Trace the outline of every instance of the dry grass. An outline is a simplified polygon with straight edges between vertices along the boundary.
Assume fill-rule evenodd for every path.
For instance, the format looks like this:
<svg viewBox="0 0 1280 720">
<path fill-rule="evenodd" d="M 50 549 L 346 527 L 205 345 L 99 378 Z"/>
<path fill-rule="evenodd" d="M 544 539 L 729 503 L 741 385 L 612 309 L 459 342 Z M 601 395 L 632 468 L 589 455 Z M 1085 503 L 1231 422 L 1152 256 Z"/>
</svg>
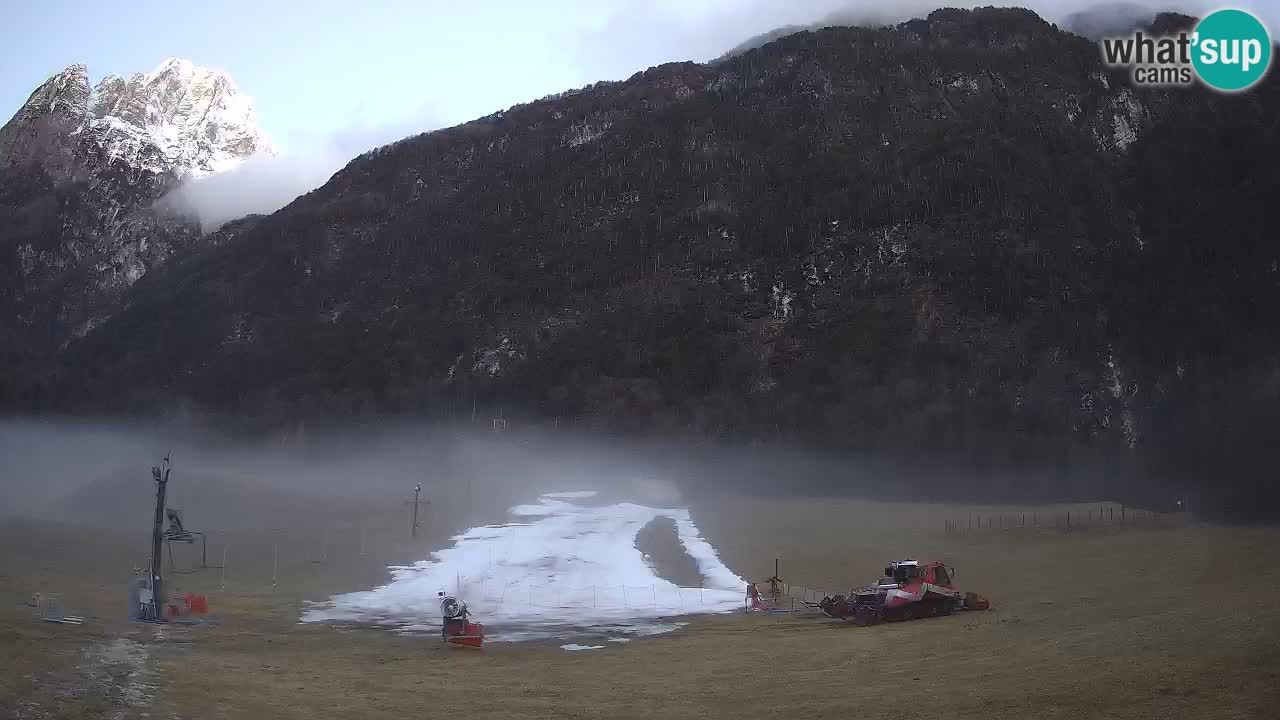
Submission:
<svg viewBox="0 0 1280 720">
<path fill-rule="evenodd" d="M 334 541 L 322 563 L 303 562 L 315 548 L 283 552 L 281 587 L 271 589 L 268 536 L 232 538 L 233 563 L 225 592 L 215 572 L 180 579 L 182 588 L 207 591 L 219 625 L 185 629 L 124 623 L 123 579 L 147 543 L 141 534 L 78 536 L 37 528 L 4 527 L 0 590 L 13 601 L 0 610 L 0 705 L 14 717 L 350 718 L 495 717 L 846 717 L 851 714 L 914 713 L 960 718 L 1201 717 L 1271 718 L 1280 714 L 1280 563 L 1273 557 L 1280 530 L 1191 527 L 983 532 L 947 537 L 940 531 L 942 517 L 961 517 L 972 509 L 877 504 L 838 500 L 763 501 L 728 498 L 694 507 L 695 519 L 732 568 L 757 580 L 771 575 L 773 557 L 781 557 L 783 579 L 806 586 L 841 589 L 874 578 L 884 561 L 905 555 L 944 559 L 958 569 L 958 583 L 991 596 L 994 611 L 861 629 L 814 617 L 732 616 L 699 619 L 678 633 L 584 653 L 565 653 L 553 643 L 492 644 L 482 652 L 447 650 L 431 639 L 401 637 L 382 630 L 298 625 L 300 602 L 376 583 L 385 563 L 410 560 L 424 551 L 383 537 L 366 538 L 366 555 L 359 556 L 357 541 Z M 62 591 L 69 606 L 91 618 L 82 628 L 34 623 L 20 601 L 35 589 Z M 120 637 L 135 639 L 150 653 L 142 672 L 92 651 Z M 140 707 L 112 688 L 128 683 L 155 687 Z M 443 532 L 438 528 L 423 544 L 438 544 Z"/>
</svg>

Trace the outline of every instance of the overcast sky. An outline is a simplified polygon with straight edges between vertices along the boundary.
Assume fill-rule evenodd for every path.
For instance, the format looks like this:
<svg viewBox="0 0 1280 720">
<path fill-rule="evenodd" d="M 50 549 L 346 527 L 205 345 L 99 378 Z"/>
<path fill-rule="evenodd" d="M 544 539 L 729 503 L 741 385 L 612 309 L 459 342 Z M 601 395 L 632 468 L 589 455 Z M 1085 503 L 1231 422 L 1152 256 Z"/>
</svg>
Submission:
<svg viewBox="0 0 1280 720">
<path fill-rule="evenodd" d="M 261 125 L 285 157 L 314 158 L 330 172 L 329 165 L 391 140 L 472 119 L 515 104 L 596 81 L 620 79 L 667 60 L 709 60 L 750 37 L 784 25 L 813 23 L 853 4 L 907 16 L 926 14 L 931 7 L 976 3 L 914 0 L 368 0 L 364 2 L 243 0 L 209 2 L 65 0 L 4 0 L 0 37 L 0 122 L 7 120 L 43 80 L 74 62 L 87 63 L 92 83 L 109 74 L 147 73 L 168 56 L 228 70 L 243 92 L 253 96 Z M 1098 0 L 1032 0 L 1024 2 L 1050 19 L 1095 4 Z M 1275 28 L 1280 0 L 1240 0 L 1232 5 L 1258 10 Z M 1169 2 L 1191 8 L 1202 0 Z"/>
<path fill-rule="evenodd" d="M 331 141 L 359 153 L 369 143 L 468 120 L 520 102 L 603 79 L 620 79 L 662 61 L 709 59 L 753 35 L 784 25 L 814 22 L 849 4 L 849 0 L 401 0 L 274 2 L 270 0 L 223 0 L 213 3 L 137 0 L 109 3 L 96 0 L 7 0 L 0 28 L 0 113 L 6 119 L 46 77 L 77 61 L 87 63 L 93 82 L 110 73 L 148 72 L 166 57 L 176 56 L 229 71 L 243 91 L 254 97 L 263 129 L 286 154 Z M 1040 9 L 1051 13 L 1094 3 L 1058 1 Z M 1280 0 L 1253 0 L 1238 4 L 1274 11 Z M 864 4 L 901 9 L 903 1 Z M 932 3 L 904 3 L 921 10 Z"/>
<path fill-rule="evenodd" d="M 468 120 L 520 102 L 603 79 L 620 79 L 648 66 L 673 59 L 707 59 L 751 35 L 791 21 L 813 21 L 840 4 L 838 0 L 760 2 L 756 0 L 487 0 L 474 1 L 402 0 L 275 2 L 268 0 L 223 0 L 211 4 L 147 0 L 107 3 L 96 0 L 7 1 L 0 28 L 0 51 L 4 68 L 0 86 L 0 111 L 6 119 L 46 77 L 75 62 L 86 62 L 93 82 L 110 73 L 148 72 L 166 57 L 176 56 L 228 71 L 243 91 L 253 96 L 263 129 L 284 152 L 295 152 L 330 139 L 358 153 L 370 143 Z"/>
</svg>

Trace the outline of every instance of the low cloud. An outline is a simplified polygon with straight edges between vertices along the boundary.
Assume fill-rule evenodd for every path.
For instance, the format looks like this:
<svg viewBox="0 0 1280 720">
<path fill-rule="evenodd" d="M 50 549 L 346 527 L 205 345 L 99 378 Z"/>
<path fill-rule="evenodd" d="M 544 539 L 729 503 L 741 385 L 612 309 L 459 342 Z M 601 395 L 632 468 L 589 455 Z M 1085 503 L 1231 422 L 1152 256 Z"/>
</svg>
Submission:
<svg viewBox="0 0 1280 720">
<path fill-rule="evenodd" d="M 269 214 L 283 207 L 301 195 L 323 185 L 347 160 L 335 153 L 313 154 L 297 156 L 252 156 L 234 170 L 186 182 L 162 198 L 157 205 L 158 209 L 168 214 L 189 217 L 199 221 L 203 232 L 211 232 L 227 222 L 251 214 Z"/>
<path fill-rule="evenodd" d="M 796 0 L 784 4 L 771 0 L 723 0 L 705 5 L 647 0 L 618 0 L 604 23 L 577 40 L 578 66 L 594 68 L 605 79 L 620 79 L 646 67 L 665 62 L 687 60 L 703 61 L 749 49 L 791 32 L 834 25 L 876 27 L 924 17 L 940 7 L 1024 6 L 1063 28 L 1091 37 L 1130 30 L 1166 10 L 1202 17 L 1221 5 L 1214 0 L 1017 0 L 1010 2 L 945 2 L 941 0 L 897 0 L 889 4 L 879 0 Z M 1233 5 L 1253 12 L 1275 27 L 1280 19 L 1274 0 L 1239 0 Z"/>
<path fill-rule="evenodd" d="M 325 139 L 301 138 L 291 144 L 301 149 L 276 156 L 257 155 L 246 160 L 234 170 L 186 182 L 164 196 L 157 204 L 157 209 L 166 214 L 191 218 L 199 222 L 203 233 L 212 232 L 228 222 L 252 214 L 269 214 L 284 207 L 300 196 L 323 185 L 353 158 L 376 147 L 438 127 L 439 123 L 431 113 L 421 110 L 410 118 L 395 122 L 377 125 L 354 122 Z"/>
</svg>

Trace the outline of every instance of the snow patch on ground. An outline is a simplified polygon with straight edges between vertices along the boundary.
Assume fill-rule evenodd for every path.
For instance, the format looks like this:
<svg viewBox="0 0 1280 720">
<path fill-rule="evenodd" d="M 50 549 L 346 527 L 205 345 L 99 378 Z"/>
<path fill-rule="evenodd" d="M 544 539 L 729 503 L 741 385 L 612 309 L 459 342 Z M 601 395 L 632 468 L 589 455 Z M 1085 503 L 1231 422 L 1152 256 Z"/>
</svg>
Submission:
<svg viewBox="0 0 1280 720">
<path fill-rule="evenodd" d="M 83 661 L 79 668 L 80 680 L 60 694 L 82 700 L 89 697 L 105 707 L 103 717 L 117 719 L 132 717 L 151 704 L 156 688 L 154 674 L 149 667 L 150 650 L 147 645 L 125 637 L 118 637 L 106 642 L 89 644 L 83 651 Z"/>
<path fill-rule="evenodd" d="M 603 649 L 605 646 L 597 645 L 582 645 L 574 643 L 561 645 L 560 648 L 567 651 L 581 651 L 588 650 Z"/>
<path fill-rule="evenodd" d="M 371 590 L 337 595 L 325 602 L 311 604 L 302 615 L 302 622 L 333 622 L 384 625 L 409 634 L 440 631 L 439 592 L 447 592 L 467 602 L 474 620 L 485 624 L 489 640 L 501 641 L 619 635 L 637 636 L 669 632 L 685 624 L 671 622 L 671 618 L 685 615 L 732 612 L 743 607 L 745 582 L 721 562 L 714 547 L 701 537 L 688 509 L 665 509 L 625 503 L 590 507 L 569 502 L 595 494 L 583 491 L 543 495 L 537 503 L 513 507 L 511 522 L 474 528 L 453 538 L 454 546 L 432 553 L 429 559 L 406 566 L 390 567 L 392 581 Z M 637 532 L 659 516 L 674 521 L 678 539 L 703 576 L 702 587 L 679 587 L 657 575 L 636 547 Z"/>
</svg>

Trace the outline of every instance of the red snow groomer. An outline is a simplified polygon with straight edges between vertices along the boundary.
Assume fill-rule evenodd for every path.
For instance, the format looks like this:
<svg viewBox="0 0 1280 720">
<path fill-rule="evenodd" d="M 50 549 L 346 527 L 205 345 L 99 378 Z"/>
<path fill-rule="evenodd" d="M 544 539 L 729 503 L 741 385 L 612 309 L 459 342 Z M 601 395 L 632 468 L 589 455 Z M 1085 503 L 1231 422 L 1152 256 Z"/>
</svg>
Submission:
<svg viewBox="0 0 1280 720">
<path fill-rule="evenodd" d="M 945 615 L 961 610 L 986 610 L 991 606 L 988 599 L 973 592 L 963 593 L 955 588 L 952 577 L 954 572 L 940 562 L 922 563 L 910 559 L 890 563 L 885 569 L 885 576 L 877 582 L 862 589 L 851 591 L 848 596 L 824 597 L 816 606 L 830 618 L 850 619 L 859 626 Z"/>
</svg>

